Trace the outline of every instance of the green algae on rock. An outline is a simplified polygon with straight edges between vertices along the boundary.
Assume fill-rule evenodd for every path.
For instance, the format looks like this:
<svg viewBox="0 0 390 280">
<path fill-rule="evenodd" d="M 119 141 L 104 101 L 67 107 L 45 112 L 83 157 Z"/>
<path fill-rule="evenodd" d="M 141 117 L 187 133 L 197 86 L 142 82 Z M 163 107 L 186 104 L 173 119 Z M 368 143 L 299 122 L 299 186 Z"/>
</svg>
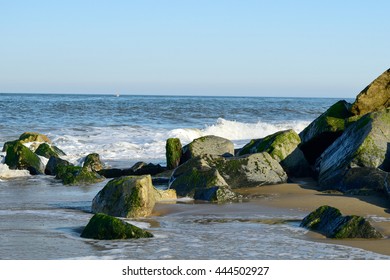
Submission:
<svg viewBox="0 0 390 280">
<path fill-rule="evenodd" d="M 317 118 L 299 134 L 302 142 L 300 147 L 310 164 L 314 164 L 317 158 L 342 134 L 346 127 L 346 119 L 352 116 L 349 110 L 350 110 L 351 104 L 343 100 L 334 104 L 325 112 Z"/>
<path fill-rule="evenodd" d="M 10 169 L 25 169 L 29 171 L 31 175 L 44 174 L 44 166 L 39 157 L 33 152 L 19 141 L 17 141 L 13 144 L 9 144 L 7 147 L 5 159 L 5 164 L 7 164 Z"/>
<path fill-rule="evenodd" d="M 319 232 L 325 235 L 326 237 L 339 239 L 346 238 L 383 238 L 382 234 L 372 227 L 370 223 L 362 217 L 353 215 L 351 216 L 343 216 L 337 208 L 331 207 L 326 205 L 318 208 L 305 217 L 301 223 L 300 226 Z"/>
<path fill-rule="evenodd" d="M 182 145 L 179 138 L 170 138 L 166 140 L 166 158 L 167 166 L 168 170 L 175 169 L 180 164 L 180 160 L 182 155 Z"/>
<path fill-rule="evenodd" d="M 86 156 L 83 164 L 83 168 L 84 168 L 88 171 L 93 172 L 97 172 L 103 169 L 103 165 L 100 159 L 100 158 L 99 154 L 95 153 L 91 153 Z"/>
<path fill-rule="evenodd" d="M 92 171 L 89 171 L 85 168 L 79 166 L 67 165 L 60 165 L 58 166 L 57 167 L 57 171 L 56 178 L 62 180 L 63 184 L 68 185 L 88 185 L 93 184 L 104 181 L 104 177 L 103 177 L 97 173 Z"/>
<path fill-rule="evenodd" d="M 167 191 L 158 190 L 153 186 L 151 176 L 149 175 L 144 175 L 142 176 L 125 176 L 111 180 L 104 187 L 95 197 L 92 202 L 92 212 L 99 213 L 99 212 L 114 216 L 131 218 L 148 216 L 152 213 L 155 203 L 160 200 L 176 199 L 176 192 L 171 190 Z"/>
<path fill-rule="evenodd" d="M 390 132 L 390 108 L 367 114 L 351 125 L 346 129 L 342 136 L 335 141 L 331 146 L 327 148 L 318 160 L 316 166 L 319 172 L 319 185 L 328 188 L 339 188 L 342 179 L 348 169 L 358 167 L 365 167 L 380 168 L 386 171 L 389 154 Z"/>
<path fill-rule="evenodd" d="M 149 232 L 137 227 L 122 220 L 102 213 L 97 213 L 92 217 L 87 225 L 81 234 L 81 237 L 86 238 L 96 239 L 103 240 L 122 239 L 139 238 L 149 238 L 154 236 Z"/>
<path fill-rule="evenodd" d="M 42 156 L 49 159 L 52 156 L 58 157 L 63 156 L 65 156 L 65 154 L 62 150 L 55 146 L 53 146 L 47 143 L 43 143 L 38 146 L 39 147 L 35 150 L 35 154 Z"/>
<path fill-rule="evenodd" d="M 390 107 L 390 69 L 388 69 L 378 77 L 370 84 L 358 94 L 354 103 L 352 104 L 351 111 L 354 115 L 363 115 L 375 111 L 381 110 Z"/>
<path fill-rule="evenodd" d="M 20 134 L 19 140 L 21 143 L 36 142 L 43 142 L 51 144 L 52 143 L 51 141 L 46 135 L 34 132 L 26 132 L 21 135 Z"/>
<path fill-rule="evenodd" d="M 294 130 L 290 129 L 291 130 L 280 131 L 261 139 L 255 139 L 243 147 L 236 155 L 241 155 L 264 152 L 268 152 L 272 158 L 279 162 L 289 176 L 298 177 L 310 176 L 311 172 L 309 164 L 306 160 L 303 153 L 298 146 L 301 142 L 299 135 Z"/>
</svg>

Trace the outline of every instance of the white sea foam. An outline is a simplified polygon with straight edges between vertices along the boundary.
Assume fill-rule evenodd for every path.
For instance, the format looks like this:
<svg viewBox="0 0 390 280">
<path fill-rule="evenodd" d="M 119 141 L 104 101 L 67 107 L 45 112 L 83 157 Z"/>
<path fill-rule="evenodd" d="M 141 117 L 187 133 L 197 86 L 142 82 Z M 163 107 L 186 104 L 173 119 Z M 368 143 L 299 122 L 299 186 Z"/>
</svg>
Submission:
<svg viewBox="0 0 390 280">
<path fill-rule="evenodd" d="M 0 164 L 0 179 L 10 179 L 19 177 L 23 177 L 30 176 L 30 175 L 29 171 L 25 170 L 13 170 L 9 169 L 8 165 L 1 163 Z"/>
<path fill-rule="evenodd" d="M 98 153 L 104 161 L 123 161 L 131 163 L 138 161 L 150 161 L 165 164 L 165 142 L 167 138 L 176 137 L 180 139 L 183 145 L 187 144 L 197 138 L 208 135 L 214 135 L 226 138 L 232 140 L 237 148 L 241 147 L 252 139 L 261 138 L 281 130 L 292 129 L 299 132 L 310 123 L 307 121 L 295 121 L 275 123 L 258 122 L 254 123 L 246 123 L 219 118 L 214 124 L 206 126 L 202 128 L 179 128 L 171 130 L 160 128 L 125 126 L 95 127 L 89 127 L 84 129 L 67 129 L 56 131 L 49 135 L 55 145 L 62 149 L 68 156 L 64 158 L 75 164 L 80 163 L 80 159 L 90 153 Z"/>
</svg>

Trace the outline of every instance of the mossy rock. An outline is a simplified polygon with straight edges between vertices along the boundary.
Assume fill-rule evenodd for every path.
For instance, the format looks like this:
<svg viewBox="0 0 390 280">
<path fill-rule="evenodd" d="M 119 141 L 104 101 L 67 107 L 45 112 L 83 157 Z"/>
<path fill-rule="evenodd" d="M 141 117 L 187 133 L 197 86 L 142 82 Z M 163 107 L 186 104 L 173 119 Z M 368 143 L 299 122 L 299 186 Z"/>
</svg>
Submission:
<svg viewBox="0 0 390 280">
<path fill-rule="evenodd" d="M 7 147 L 5 162 L 9 167 L 11 169 L 24 169 L 29 171 L 31 175 L 44 174 L 44 166 L 38 156 L 20 142 L 16 141 L 13 145 L 9 144 Z"/>
<path fill-rule="evenodd" d="M 97 213 L 92 217 L 87 225 L 81 234 L 81 237 L 86 238 L 96 239 L 103 240 L 122 239 L 139 238 L 149 238 L 154 236 L 151 233 L 119 219 L 102 213 Z"/>
<path fill-rule="evenodd" d="M 373 168 L 378 168 L 388 172 L 389 167 L 390 127 L 390 108 L 367 114 L 351 125 L 346 129 L 342 136 L 335 141 L 331 146 L 327 148 L 316 163 L 316 167 L 319 171 L 319 184 L 324 187 L 338 189 L 341 187 L 342 178 L 350 168 L 368 167 Z"/>
<path fill-rule="evenodd" d="M 103 177 L 97 173 L 92 171 L 89 171 L 85 168 L 79 167 L 81 166 L 65 165 L 59 165 L 61 166 L 57 166 L 57 171 L 56 178 L 62 180 L 63 184 L 68 185 L 87 185 L 94 184 L 100 182 L 104 180 L 104 177 Z"/>
<path fill-rule="evenodd" d="M 212 135 L 207 135 L 209 136 L 204 136 L 196 139 L 187 145 L 183 147 L 182 152 L 182 157 L 180 162 L 183 163 L 190 159 L 195 157 L 200 156 L 207 154 L 209 155 L 226 156 L 233 156 L 235 152 L 234 149 L 234 144 L 230 140 L 220 137 Z"/>
<path fill-rule="evenodd" d="M 347 170 L 342 179 L 340 186 L 340 190 L 349 194 L 359 194 L 379 192 L 384 192 L 390 194 L 387 186 L 390 186 L 390 176 L 389 172 L 386 172 L 377 168 L 367 167 L 355 167 Z"/>
<path fill-rule="evenodd" d="M 71 163 L 67 161 L 55 156 L 51 156 L 49 159 L 48 163 L 46 165 L 45 170 L 45 174 L 48 175 L 57 175 L 58 171 L 58 168 L 61 166 L 67 166 L 72 165 Z"/>
<path fill-rule="evenodd" d="M 299 134 L 301 141 L 300 147 L 310 164 L 314 164 L 316 160 L 337 138 L 341 136 L 346 127 L 346 120 L 353 115 L 350 112 L 351 104 L 343 100 L 334 104 L 325 112 L 317 118 Z"/>
<path fill-rule="evenodd" d="M 91 153 L 93 154 L 88 154 L 85 158 L 83 165 L 83 169 L 84 167 L 87 171 L 94 172 L 98 172 L 103 169 L 103 165 L 100 159 L 100 158 L 99 154 L 95 153 Z"/>
<path fill-rule="evenodd" d="M 179 166 L 181 157 L 182 155 L 182 145 L 179 138 L 170 138 L 166 140 L 166 157 L 167 167 L 170 171 L 171 170 Z"/>
<path fill-rule="evenodd" d="M 114 216 L 131 218 L 148 216 L 152 213 L 154 206 L 157 201 L 167 199 L 167 198 L 174 199 L 175 195 L 173 191 L 169 191 L 165 196 L 162 191 L 158 190 L 153 186 L 151 176 L 149 175 L 144 175 L 142 176 L 125 176 L 111 180 L 104 187 L 95 197 L 92 203 L 92 210 L 95 214 L 99 212 Z"/>
<path fill-rule="evenodd" d="M 388 69 L 378 77 L 370 84 L 358 94 L 354 103 L 352 104 L 351 111 L 354 115 L 362 115 L 390 107 L 390 69 Z"/>
<path fill-rule="evenodd" d="M 19 140 L 21 143 L 36 142 L 45 142 L 50 144 L 52 143 L 51 141 L 46 135 L 34 132 L 26 132 L 21 135 L 20 134 Z"/>
<path fill-rule="evenodd" d="M 299 135 L 294 130 L 290 129 L 290 130 L 281 131 L 268 136 L 262 139 L 257 139 L 253 140 L 242 148 L 238 153 L 238 155 L 242 155 L 256 153 L 265 152 L 269 153 L 272 158 L 279 162 L 288 175 L 294 177 L 301 177 L 310 176 L 311 172 L 309 164 L 306 160 L 303 153 L 298 146 L 301 142 Z"/>
<path fill-rule="evenodd" d="M 65 156 L 65 154 L 62 150 L 55 146 L 53 146 L 47 143 L 43 143 L 38 146 L 39 147 L 35 150 L 35 154 L 42 156 L 49 159 L 52 156 L 58 157 L 63 156 Z"/>
<path fill-rule="evenodd" d="M 377 231 L 369 222 L 362 217 L 353 215 L 351 216 L 343 216 L 338 209 L 326 205 L 320 207 L 305 217 L 299 226 L 322 233 L 327 237 L 340 239 L 347 238 L 383 238 L 382 234 Z"/>
</svg>

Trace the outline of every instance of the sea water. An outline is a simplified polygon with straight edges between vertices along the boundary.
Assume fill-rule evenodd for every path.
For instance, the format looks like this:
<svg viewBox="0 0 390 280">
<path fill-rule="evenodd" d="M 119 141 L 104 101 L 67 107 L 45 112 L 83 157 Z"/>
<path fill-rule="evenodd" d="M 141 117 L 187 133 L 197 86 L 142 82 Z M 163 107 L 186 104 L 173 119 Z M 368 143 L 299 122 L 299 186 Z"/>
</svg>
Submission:
<svg viewBox="0 0 390 280">
<path fill-rule="evenodd" d="M 1 152 L 0 175 L 0 259 L 379 259 L 388 257 L 360 249 L 337 245 L 314 242 L 305 238 L 306 231 L 298 226 L 300 220 L 307 214 L 296 210 L 282 211 L 248 203 L 218 204 L 196 204 L 185 199 L 172 206 L 173 210 L 165 215 L 127 221 L 152 231 L 155 237 L 150 239 L 101 241 L 80 238 L 80 232 L 92 216 L 90 212 L 92 199 L 107 181 L 91 186 L 64 186 L 51 176 L 30 176 L 28 172 L 11 170 L 3 163 L 5 154 Z M 89 153 L 99 153 L 104 163 L 110 167 L 128 168 L 138 161 L 145 161 L 165 165 L 165 140 L 170 137 L 179 137 L 183 145 L 203 135 L 215 135 L 231 139 L 237 148 L 241 147 L 252 139 L 260 138 L 280 130 L 291 129 L 299 132 L 338 99 L 244 97 L 129 96 L 88 95 L 0 94 L 0 148 L 7 141 L 17 139 L 22 132 L 31 131 L 45 134 L 67 154 L 66 159 L 77 164 Z M 263 222 L 282 218 L 282 223 Z"/>
</svg>

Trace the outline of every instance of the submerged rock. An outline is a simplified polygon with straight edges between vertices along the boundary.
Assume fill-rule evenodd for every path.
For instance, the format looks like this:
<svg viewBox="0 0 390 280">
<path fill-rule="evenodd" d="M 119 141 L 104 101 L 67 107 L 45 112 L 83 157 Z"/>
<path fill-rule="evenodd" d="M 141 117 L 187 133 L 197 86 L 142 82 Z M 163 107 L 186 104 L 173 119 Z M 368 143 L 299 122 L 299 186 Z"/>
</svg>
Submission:
<svg viewBox="0 0 390 280">
<path fill-rule="evenodd" d="M 382 234 L 372 227 L 371 224 L 362 217 L 358 216 L 342 216 L 339 210 L 333 207 L 327 206 L 322 206 L 317 209 L 304 218 L 300 225 L 301 226 L 321 233 L 330 238 L 339 238 L 337 239 L 346 238 L 383 238 Z"/>
<path fill-rule="evenodd" d="M 168 138 L 166 142 L 166 158 L 167 166 L 168 170 L 175 169 L 180 164 L 180 160 L 182 155 L 182 145 L 179 138 Z"/>
<path fill-rule="evenodd" d="M 311 175 L 311 169 L 302 152 L 298 146 L 301 142 L 300 138 L 294 130 L 290 129 L 290 130 L 281 131 L 268 136 L 262 139 L 257 139 L 253 140 L 242 148 L 238 153 L 238 155 L 242 155 L 263 152 L 268 152 L 272 158 L 279 162 L 289 176 L 298 177 L 303 177 Z"/>
<path fill-rule="evenodd" d="M 192 158 L 199 156 L 205 155 L 205 154 L 221 156 L 234 156 L 234 144 L 230 140 L 216 136 L 211 135 L 202 137 L 196 139 L 187 145 L 183 147 L 183 155 L 181 159 L 181 164 Z"/>
<path fill-rule="evenodd" d="M 95 214 L 99 212 L 114 216 L 131 218 L 140 217 L 144 217 L 151 214 L 155 204 L 158 200 L 176 199 L 176 192 L 171 190 L 165 191 L 157 190 L 152 184 L 151 175 L 145 175 L 141 176 L 129 176 L 117 178 L 110 181 L 105 186 L 94 198 L 92 204 L 92 210 Z"/>
<path fill-rule="evenodd" d="M 351 112 L 355 115 L 363 115 L 367 113 L 384 109 L 390 107 L 390 69 L 388 69 L 358 94 L 355 101 L 352 105 Z"/>
<path fill-rule="evenodd" d="M 152 176 L 160 173 L 166 171 L 166 168 L 163 167 L 159 164 L 148 163 L 142 162 L 137 162 L 137 163 L 133 165 L 130 169 L 131 170 L 125 170 L 123 171 L 124 175 L 128 176 L 129 175 L 152 175 Z"/>
<path fill-rule="evenodd" d="M 7 147 L 5 160 L 5 164 L 7 164 L 10 169 L 25 169 L 29 171 L 31 175 L 44 174 L 45 168 L 39 157 L 33 152 L 19 141 L 17 141 L 12 144 L 8 144 Z"/>
<path fill-rule="evenodd" d="M 111 216 L 106 215 L 102 213 L 98 213 L 93 216 L 81 234 L 81 237 L 85 238 L 89 238 L 103 240 L 121 239 L 138 238 L 149 238 L 154 236 L 150 232 L 146 231 L 119 219 Z"/>
<path fill-rule="evenodd" d="M 326 150 L 317 161 L 316 166 L 319 172 L 319 185 L 329 188 L 340 188 L 340 184 L 343 177 L 348 169 L 358 167 L 367 167 L 380 168 L 387 172 L 386 165 L 388 159 L 390 138 L 390 108 L 384 110 L 368 114 L 362 117 L 357 121 L 348 127 L 340 138 L 339 138 L 329 147 Z"/>
<path fill-rule="evenodd" d="M 300 147 L 310 164 L 314 164 L 317 158 L 342 134 L 346 127 L 346 119 L 352 116 L 349 110 L 352 105 L 345 101 L 339 101 L 333 105 L 325 112 L 317 118 L 299 134 L 301 141 Z"/>
</svg>

